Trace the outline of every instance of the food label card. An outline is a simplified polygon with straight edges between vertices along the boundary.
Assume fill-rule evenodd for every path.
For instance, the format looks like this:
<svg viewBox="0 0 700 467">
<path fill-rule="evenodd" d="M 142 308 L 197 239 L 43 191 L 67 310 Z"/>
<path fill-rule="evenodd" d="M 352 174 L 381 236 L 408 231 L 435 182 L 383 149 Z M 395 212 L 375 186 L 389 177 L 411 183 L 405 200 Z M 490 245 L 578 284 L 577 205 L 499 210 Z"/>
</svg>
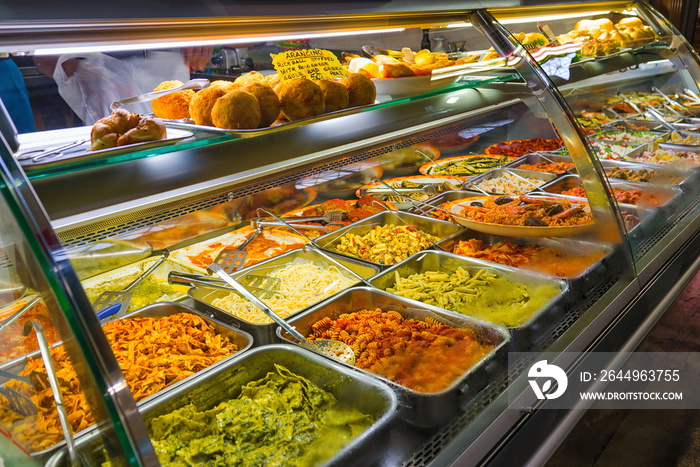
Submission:
<svg viewBox="0 0 700 467">
<path fill-rule="evenodd" d="M 317 80 L 327 78 L 336 78 L 347 77 L 347 70 L 343 68 L 337 57 L 331 51 L 320 49 L 301 49 L 299 50 L 287 51 L 276 54 L 270 54 L 272 58 L 272 63 L 279 75 L 282 82 L 288 81 L 297 78 L 305 78 L 313 80 Z"/>
</svg>

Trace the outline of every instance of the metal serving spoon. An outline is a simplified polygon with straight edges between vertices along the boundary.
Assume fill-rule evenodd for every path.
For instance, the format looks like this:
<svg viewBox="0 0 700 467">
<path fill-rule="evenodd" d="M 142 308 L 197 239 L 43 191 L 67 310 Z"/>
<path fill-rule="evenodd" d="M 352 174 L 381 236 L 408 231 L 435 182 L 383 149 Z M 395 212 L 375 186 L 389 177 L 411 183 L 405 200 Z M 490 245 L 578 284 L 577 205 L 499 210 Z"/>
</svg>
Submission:
<svg viewBox="0 0 700 467">
<path fill-rule="evenodd" d="M 353 350 L 346 344 L 336 340 L 324 339 L 309 341 L 294 328 L 285 321 L 252 293 L 230 276 L 217 264 L 214 263 L 209 266 L 209 270 L 223 280 L 261 310 L 274 321 L 297 340 L 301 345 L 347 364 L 354 365 L 355 361 L 355 355 Z"/>
</svg>

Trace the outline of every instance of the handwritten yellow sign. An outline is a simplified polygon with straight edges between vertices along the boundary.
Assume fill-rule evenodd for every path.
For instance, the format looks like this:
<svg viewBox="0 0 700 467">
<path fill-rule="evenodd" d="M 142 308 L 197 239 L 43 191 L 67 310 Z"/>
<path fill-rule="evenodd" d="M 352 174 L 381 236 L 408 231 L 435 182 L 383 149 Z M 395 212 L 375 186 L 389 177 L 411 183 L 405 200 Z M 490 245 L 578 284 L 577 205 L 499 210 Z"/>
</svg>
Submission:
<svg viewBox="0 0 700 467">
<path fill-rule="evenodd" d="M 313 80 L 317 80 L 325 78 L 336 78 L 348 76 L 347 70 L 343 67 L 338 59 L 332 52 L 322 49 L 301 49 L 299 50 L 287 51 L 276 54 L 270 54 L 272 58 L 272 63 L 279 75 L 282 82 L 288 81 L 297 78 L 305 78 Z"/>
</svg>

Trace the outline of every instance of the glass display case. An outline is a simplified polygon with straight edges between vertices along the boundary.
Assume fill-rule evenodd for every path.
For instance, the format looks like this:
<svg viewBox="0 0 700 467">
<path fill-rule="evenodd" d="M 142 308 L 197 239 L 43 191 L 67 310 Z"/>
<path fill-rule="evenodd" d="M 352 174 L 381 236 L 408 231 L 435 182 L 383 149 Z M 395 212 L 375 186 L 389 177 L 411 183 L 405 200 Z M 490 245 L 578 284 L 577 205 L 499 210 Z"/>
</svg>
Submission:
<svg viewBox="0 0 700 467">
<path fill-rule="evenodd" d="M 356 10 L 345 4 L 309 14 L 309 4 L 273 17 L 245 10 L 212 12 L 179 6 L 167 14 L 155 8 L 137 19 L 106 12 L 100 21 L 67 6 L 68 19 L 41 24 L 29 21 L 19 6 L 0 32 L 0 51 L 28 57 L 52 77 L 70 115 L 62 125 L 14 135 L 10 124 L 3 132 L 4 192 L 1 271 L 3 310 L 37 290 L 59 334 L 77 374 L 94 420 L 74 430 L 75 450 L 53 443 L 44 454 L 20 437 L 22 423 L 2 424 L 4 436 L 17 444 L 18 457 L 63 466 L 76 458 L 85 463 L 156 464 L 152 440 L 162 462 L 171 456 L 163 422 L 188 403 L 205 412 L 222 401 L 212 388 L 230 383 L 232 399 L 264 376 L 274 360 L 375 421 L 361 434 L 327 455 L 334 462 L 390 465 L 507 464 L 509 459 L 536 459 L 555 449 L 545 441 L 572 415 L 545 410 L 528 389 L 525 369 L 542 352 L 628 350 L 698 266 L 699 76 L 697 55 L 668 22 L 644 2 L 581 3 L 552 6 L 490 5 L 400 7 L 390 1 L 384 10 Z M 451 378 L 437 387 L 420 386 L 432 375 L 426 366 L 403 379 L 401 356 L 416 343 L 390 341 L 369 325 L 376 342 L 350 335 L 343 313 L 378 323 L 390 311 L 393 326 L 442 324 L 473 336 L 484 348 L 468 350 L 432 337 L 424 365 L 442 368 Z M 139 374 L 143 356 L 154 350 L 166 362 L 193 359 L 174 338 L 146 344 L 119 338 L 161 333 L 157 319 L 180 312 L 205 321 L 222 345 L 197 352 L 213 358 L 151 386 L 157 368 Z M 210 264 L 218 263 L 307 337 L 347 340 L 356 355 L 355 366 L 313 354 L 238 296 L 213 281 Z M 165 133 L 155 140 L 108 147 L 95 140 L 115 108 L 127 109 L 165 126 Z M 315 82 L 276 75 L 272 56 L 296 57 L 321 50 L 336 56 L 346 77 Z M 154 99 L 132 99 L 178 78 L 194 88 Z M 238 456 L 222 446 L 207 451 L 199 439 L 185 456 Z M 4 388 L 10 388 L 5 371 L 31 371 L 21 352 L 1 368 Z M 31 99 L 36 122 L 48 122 L 46 106 Z M 195 46 L 207 59 L 183 71 L 183 59 L 191 59 Z M 530 357 L 508 366 L 508 352 L 527 352 Z M 0 392 L 0 408 L 9 414 L 15 402 Z M 255 87 L 275 97 L 266 108 Z M 362 402 L 348 395 L 361 390 L 373 395 Z M 536 443 L 524 439 L 524 432 L 538 432 Z M 30 206 L 15 207 L 19 193 Z M 257 107 L 255 123 L 243 123 Z M 66 402 L 68 420 L 77 415 Z"/>
</svg>

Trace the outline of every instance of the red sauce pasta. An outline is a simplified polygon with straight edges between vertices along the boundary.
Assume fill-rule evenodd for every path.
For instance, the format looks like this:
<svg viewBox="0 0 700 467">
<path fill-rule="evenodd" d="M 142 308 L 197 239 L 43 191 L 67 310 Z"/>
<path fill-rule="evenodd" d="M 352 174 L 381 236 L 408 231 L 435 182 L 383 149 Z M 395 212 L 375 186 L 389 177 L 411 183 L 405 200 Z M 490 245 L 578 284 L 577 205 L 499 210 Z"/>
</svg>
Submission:
<svg viewBox="0 0 700 467">
<path fill-rule="evenodd" d="M 425 321 L 404 318 L 398 311 L 384 311 L 378 309 L 361 311 L 341 315 L 335 320 L 325 317 L 314 324 L 308 340 L 323 339 L 336 339 L 350 345 L 356 356 L 356 366 L 391 380 L 416 391 L 428 393 L 444 390 L 461 375 L 487 355 L 495 346 L 480 342 L 473 329 L 448 326 L 428 317 Z"/>
</svg>

